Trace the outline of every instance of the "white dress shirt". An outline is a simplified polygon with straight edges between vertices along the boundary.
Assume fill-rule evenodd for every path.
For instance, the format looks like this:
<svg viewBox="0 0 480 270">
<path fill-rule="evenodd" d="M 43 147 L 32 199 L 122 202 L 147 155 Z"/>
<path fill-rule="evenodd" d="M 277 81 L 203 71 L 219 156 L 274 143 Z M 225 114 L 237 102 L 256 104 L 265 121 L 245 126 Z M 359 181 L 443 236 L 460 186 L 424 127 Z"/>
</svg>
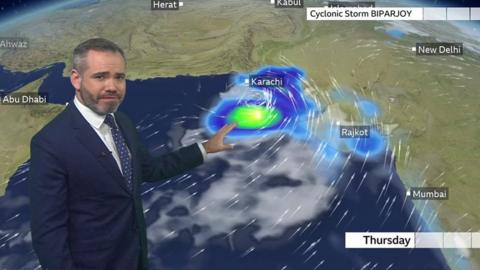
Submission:
<svg viewBox="0 0 480 270">
<path fill-rule="evenodd" d="M 95 131 L 100 138 L 108 149 L 112 154 L 117 164 L 119 169 L 123 172 L 121 168 L 121 163 L 119 155 L 114 142 L 110 127 L 104 123 L 105 115 L 100 115 L 93 111 L 89 108 L 80 102 L 75 95 L 74 104 L 81 114 L 91 126 Z M 198 146 L 205 161 L 207 154 L 205 149 L 201 143 L 197 143 Z M 113 118 L 115 119 L 114 115 L 112 114 Z M 129 151 L 130 156 L 130 148 Z"/>
</svg>

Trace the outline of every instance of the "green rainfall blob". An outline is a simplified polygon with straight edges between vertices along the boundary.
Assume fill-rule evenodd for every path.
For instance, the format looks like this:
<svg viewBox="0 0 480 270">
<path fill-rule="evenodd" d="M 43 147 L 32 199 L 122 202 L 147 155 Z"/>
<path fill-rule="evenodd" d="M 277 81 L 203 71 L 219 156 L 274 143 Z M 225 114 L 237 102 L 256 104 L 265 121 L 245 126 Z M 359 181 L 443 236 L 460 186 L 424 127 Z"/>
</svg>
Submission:
<svg viewBox="0 0 480 270">
<path fill-rule="evenodd" d="M 267 107 L 256 105 L 247 105 L 245 106 L 240 106 L 231 111 L 227 117 L 228 123 L 236 122 L 238 128 L 249 129 L 254 129 L 267 128 L 276 124 L 281 120 L 282 116 L 279 110 L 275 108 Z"/>
</svg>

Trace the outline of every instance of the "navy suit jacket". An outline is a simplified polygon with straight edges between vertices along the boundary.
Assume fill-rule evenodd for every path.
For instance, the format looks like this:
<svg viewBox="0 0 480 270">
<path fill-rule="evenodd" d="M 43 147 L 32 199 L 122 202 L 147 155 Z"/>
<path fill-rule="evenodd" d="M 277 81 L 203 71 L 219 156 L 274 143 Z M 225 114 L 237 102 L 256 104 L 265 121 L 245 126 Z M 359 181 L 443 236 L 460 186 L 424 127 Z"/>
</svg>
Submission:
<svg viewBox="0 0 480 270">
<path fill-rule="evenodd" d="M 146 231 L 140 192 L 141 181 L 155 181 L 171 177 L 193 168 L 203 163 L 203 156 L 197 145 L 192 145 L 154 159 L 140 141 L 134 125 L 123 113 L 116 112 L 115 117 L 132 155 L 133 171 L 133 193 L 128 189 L 125 180 L 112 155 L 94 130 L 74 105 L 72 103 L 33 137 L 31 142 L 30 191 L 31 228 L 33 247 L 43 268 L 51 270 L 80 269 L 148 269 Z"/>
</svg>

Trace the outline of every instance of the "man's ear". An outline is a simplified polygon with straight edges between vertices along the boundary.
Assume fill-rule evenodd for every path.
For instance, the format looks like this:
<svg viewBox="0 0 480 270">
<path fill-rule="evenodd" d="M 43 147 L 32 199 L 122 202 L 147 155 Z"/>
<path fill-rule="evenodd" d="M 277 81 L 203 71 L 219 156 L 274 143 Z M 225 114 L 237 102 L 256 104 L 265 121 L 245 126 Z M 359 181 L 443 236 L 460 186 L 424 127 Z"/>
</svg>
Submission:
<svg viewBox="0 0 480 270">
<path fill-rule="evenodd" d="M 70 79 L 71 83 L 76 90 L 78 90 L 80 89 L 81 81 L 81 76 L 78 70 L 74 69 L 73 68 L 70 75 Z"/>
</svg>

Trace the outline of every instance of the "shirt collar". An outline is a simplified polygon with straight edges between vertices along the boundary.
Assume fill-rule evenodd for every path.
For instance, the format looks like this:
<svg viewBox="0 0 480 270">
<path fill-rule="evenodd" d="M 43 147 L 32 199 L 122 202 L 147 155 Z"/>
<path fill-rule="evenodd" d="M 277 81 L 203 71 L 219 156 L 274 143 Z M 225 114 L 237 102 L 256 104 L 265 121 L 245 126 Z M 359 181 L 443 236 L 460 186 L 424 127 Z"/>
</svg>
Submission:
<svg viewBox="0 0 480 270">
<path fill-rule="evenodd" d="M 74 101 L 74 103 L 77 108 L 81 114 L 86 120 L 89 124 L 97 129 L 99 129 L 104 122 L 105 118 L 105 115 L 100 115 L 95 112 L 83 104 L 78 100 L 77 96 L 75 96 Z"/>
</svg>

